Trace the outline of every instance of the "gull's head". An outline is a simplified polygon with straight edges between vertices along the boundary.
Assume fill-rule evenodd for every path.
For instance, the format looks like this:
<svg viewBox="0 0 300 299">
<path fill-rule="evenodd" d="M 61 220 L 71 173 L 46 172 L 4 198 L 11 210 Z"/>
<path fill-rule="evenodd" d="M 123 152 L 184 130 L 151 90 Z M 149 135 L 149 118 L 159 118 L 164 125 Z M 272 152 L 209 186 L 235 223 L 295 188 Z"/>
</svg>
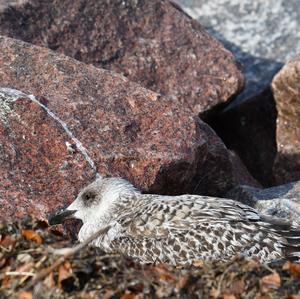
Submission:
<svg viewBox="0 0 300 299">
<path fill-rule="evenodd" d="M 133 196 L 139 192 L 133 185 L 126 180 L 119 178 L 99 178 L 89 185 L 82 189 L 75 200 L 65 209 L 59 211 L 49 217 L 49 224 L 52 225 L 60 223 L 67 218 L 71 218 L 80 219 L 84 223 L 106 222 L 110 221 L 117 209 L 122 209 L 122 206 L 126 207 L 128 203 L 128 196 L 125 195 Z"/>
</svg>

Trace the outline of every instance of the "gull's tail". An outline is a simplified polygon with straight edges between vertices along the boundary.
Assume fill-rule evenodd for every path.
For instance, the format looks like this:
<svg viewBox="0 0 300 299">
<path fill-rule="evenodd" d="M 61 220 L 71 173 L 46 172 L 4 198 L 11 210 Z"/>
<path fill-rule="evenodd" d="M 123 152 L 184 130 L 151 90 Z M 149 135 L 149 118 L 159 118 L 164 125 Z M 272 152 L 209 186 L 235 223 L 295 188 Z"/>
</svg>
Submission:
<svg viewBox="0 0 300 299">
<path fill-rule="evenodd" d="M 290 222 L 283 219 L 275 219 L 269 216 L 264 216 L 265 220 L 271 224 L 271 229 L 286 240 L 283 244 L 284 246 L 284 259 L 294 261 L 300 263 L 300 227 L 292 224 Z"/>
</svg>

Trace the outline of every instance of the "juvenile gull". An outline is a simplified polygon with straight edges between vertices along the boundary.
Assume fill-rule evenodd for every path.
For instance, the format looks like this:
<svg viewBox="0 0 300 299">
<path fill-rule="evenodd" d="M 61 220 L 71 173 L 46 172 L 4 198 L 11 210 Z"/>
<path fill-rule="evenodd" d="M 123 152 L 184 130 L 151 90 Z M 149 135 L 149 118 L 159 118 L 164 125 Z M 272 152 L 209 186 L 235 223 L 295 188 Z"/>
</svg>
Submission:
<svg viewBox="0 0 300 299">
<path fill-rule="evenodd" d="M 82 242 L 100 229 L 109 225 L 111 229 L 91 243 L 107 252 L 118 252 L 137 259 L 142 263 L 150 263 L 161 262 L 176 265 L 186 265 L 201 260 L 228 260 L 238 254 L 248 257 L 257 257 L 261 262 L 265 263 L 284 258 L 298 259 L 300 255 L 300 233 L 297 228 L 281 220 L 261 215 L 254 209 L 233 200 L 194 195 L 168 196 L 149 194 L 142 194 L 127 181 L 119 178 L 104 178 L 96 180 L 81 191 L 75 201 L 66 209 L 57 213 L 48 220 L 50 224 L 60 223 L 63 219 L 72 217 L 82 220 L 83 224 L 77 238 Z"/>
</svg>

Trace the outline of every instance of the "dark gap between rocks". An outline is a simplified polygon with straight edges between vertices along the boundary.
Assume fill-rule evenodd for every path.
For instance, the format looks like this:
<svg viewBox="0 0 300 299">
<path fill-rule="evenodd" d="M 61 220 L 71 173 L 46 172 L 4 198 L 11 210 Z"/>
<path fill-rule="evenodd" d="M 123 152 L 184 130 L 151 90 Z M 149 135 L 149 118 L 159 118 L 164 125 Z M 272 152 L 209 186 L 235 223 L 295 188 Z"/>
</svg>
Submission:
<svg viewBox="0 0 300 299">
<path fill-rule="evenodd" d="M 273 174 L 273 165 L 277 153 L 276 140 L 276 126 L 277 112 L 275 102 L 270 87 L 263 91 L 263 92 L 243 103 L 239 105 L 227 110 L 228 104 L 219 106 L 209 113 L 202 114 L 201 118 L 212 127 L 221 138 L 227 147 L 237 153 L 255 179 L 256 179 L 265 187 L 276 185 Z"/>
</svg>

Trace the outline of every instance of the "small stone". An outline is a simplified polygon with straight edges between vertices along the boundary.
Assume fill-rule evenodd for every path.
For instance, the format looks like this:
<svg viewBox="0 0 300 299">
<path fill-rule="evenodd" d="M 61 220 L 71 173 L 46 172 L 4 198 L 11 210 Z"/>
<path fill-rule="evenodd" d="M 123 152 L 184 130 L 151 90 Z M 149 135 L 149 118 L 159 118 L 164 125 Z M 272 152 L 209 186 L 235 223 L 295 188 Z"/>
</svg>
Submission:
<svg viewBox="0 0 300 299">
<path fill-rule="evenodd" d="M 73 155 L 76 151 L 76 145 L 74 144 L 68 143 L 70 142 L 65 142 L 67 150 L 67 152 L 71 155 Z"/>
</svg>

